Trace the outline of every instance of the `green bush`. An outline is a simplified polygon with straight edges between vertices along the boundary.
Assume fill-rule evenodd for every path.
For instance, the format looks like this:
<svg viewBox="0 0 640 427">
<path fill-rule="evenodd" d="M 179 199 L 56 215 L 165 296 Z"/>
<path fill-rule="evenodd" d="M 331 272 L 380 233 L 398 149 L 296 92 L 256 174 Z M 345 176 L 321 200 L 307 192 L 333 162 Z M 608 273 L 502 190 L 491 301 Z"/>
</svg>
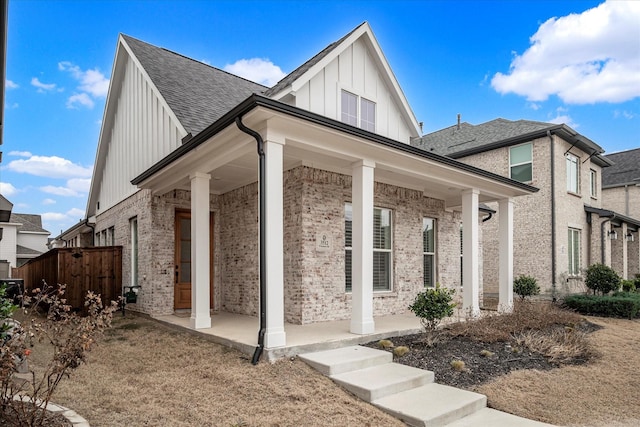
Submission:
<svg viewBox="0 0 640 427">
<path fill-rule="evenodd" d="M 435 288 L 429 288 L 418 294 L 409 309 L 420 318 L 420 322 L 427 332 L 435 330 L 442 319 L 452 316 L 456 304 L 452 302 L 455 290 L 440 287 L 438 283 Z"/>
<path fill-rule="evenodd" d="M 603 316 L 610 317 L 619 317 L 631 319 L 640 316 L 640 294 L 634 293 L 616 293 L 612 295 L 599 296 L 595 295 L 570 295 L 564 298 L 564 304 L 565 306 L 582 314 Z"/>
<path fill-rule="evenodd" d="M 11 318 L 13 313 L 17 307 L 13 305 L 10 299 L 6 298 L 6 284 L 0 284 L 0 344 L 2 344 L 6 336 L 6 332 L 10 327 L 10 323 L 5 322 L 5 320 Z"/>
<path fill-rule="evenodd" d="M 594 264 L 589 266 L 587 270 L 585 283 L 588 288 L 593 290 L 595 294 L 599 292 L 603 295 L 605 295 L 612 291 L 616 291 L 620 288 L 621 280 L 617 273 L 612 268 L 602 264 Z"/>
<path fill-rule="evenodd" d="M 622 290 L 625 292 L 635 292 L 636 290 L 636 284 L 634 280 L 622 280 L 621 282 L 622 286 Z"/>
<path fill-rule="evenodd" d="M 513 283 L 513 291 L 523 300 L 527 297 L 537 295 L 540 293 L 540 289 L 535 278 L 530 276 L 525 275 L 521 275 L 515 279 Z"/>
</svg>

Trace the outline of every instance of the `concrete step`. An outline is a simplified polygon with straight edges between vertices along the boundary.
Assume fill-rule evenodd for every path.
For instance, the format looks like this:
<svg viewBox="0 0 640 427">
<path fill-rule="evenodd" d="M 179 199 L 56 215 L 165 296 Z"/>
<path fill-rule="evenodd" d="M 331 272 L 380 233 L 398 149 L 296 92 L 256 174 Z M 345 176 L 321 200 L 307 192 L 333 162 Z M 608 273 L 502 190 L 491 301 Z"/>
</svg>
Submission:
<svg viewBox="0 0 640 427">
<path fill-rule="evenodd" d="M 420 369 L 395 363 L 387 363 L 385 364 L 334 375 L 330 376 L 333 380 L 360 398 L 368 402 L 374 401 L 390 395 L 412 389 L 433 382 L 434 378 L 433 372 Z"/>
<path fill-rule="evenodd" d="M 299 358 L 326 376 L 332 376 L 352 371 L 371 367 L 392 362 L 393 357 L 390 352 L 370 348 L 361 346 L 350 346 L 341 348 L 299 355 Z"/>
<path fill-rule="evenodd" d="M 550 424 L 544 423 L 520 417 L 503 412 L 488 408 L 484 408 L 472 414 L 446 425 L 449 427 L 467 427 L 490 426 L 519 427 L 554 427 Z"/>
<path fill-rule="evenodd" d="M 433 383 L 391 395 L 372 401 L 374 405 L 411 426 L 432 427 L 444 426 L 486 407 L 486 396 L 448 386 Z"/>
</svg>

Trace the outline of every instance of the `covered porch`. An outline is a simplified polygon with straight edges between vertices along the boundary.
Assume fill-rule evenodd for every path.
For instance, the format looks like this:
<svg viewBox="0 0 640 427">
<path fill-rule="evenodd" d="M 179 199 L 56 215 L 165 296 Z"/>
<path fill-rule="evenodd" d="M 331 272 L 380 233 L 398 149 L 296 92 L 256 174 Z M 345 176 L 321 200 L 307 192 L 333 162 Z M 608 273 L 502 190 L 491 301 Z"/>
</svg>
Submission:
<svg viewBox="0 0 640 427">
<path fill-rule="evenodd" d="M 414 314 L 374 317 L 373 262 L 373 235 L 374 185 L 381 183 L 422 193 L 425 197 L 443 202 L 445 211 L 461 213 L 463 241 L 462 254 L 462 272 L 463 278 L 462 311 L 472 316 L 479 315 L 480 266 L 479 261 L 479 203 L 497 201 L 500 215 L 500 281 L 499 306 L 501 310 L 509 311 L 513 304 L 513 198 L 534 192 L 535 188 L 487 172 L 273 100 L 255 95 L 186 143 L 172 154 L 132 181 L 136 185 L 160 195 L 175 189 L 189 190 L 191 194 L 191 310 L 188 317 L 170 316 L 162 320 L 224 338 L 224 324 L 231 314 L 211 315 L 210 298 L 210 196 L 223 194 L 259 181 L 260 212 L 258 219 L 260 234 L 260 271 L 261 307 L 259 318 L 242 316 L 235 319 L 244 331 L 234 342 L 255 347 L 256 332 L 261 329 L 257 344 L 273 355 L 288 348 L 307 345 L 305 336 L 321 336 L 325 327 L 348 340 L 373 341 L 382 333 L 397 334 L 399 330 L 392 319 L 406 319 L 408 329 L 420 328 Z M 351 177 L 352 231 L 352 287 L 350 295 L 351 319 L 302 325 L 285 324 L 284 211 L 283 173 L 301 166 L 327 171 Z"/>
</svg>

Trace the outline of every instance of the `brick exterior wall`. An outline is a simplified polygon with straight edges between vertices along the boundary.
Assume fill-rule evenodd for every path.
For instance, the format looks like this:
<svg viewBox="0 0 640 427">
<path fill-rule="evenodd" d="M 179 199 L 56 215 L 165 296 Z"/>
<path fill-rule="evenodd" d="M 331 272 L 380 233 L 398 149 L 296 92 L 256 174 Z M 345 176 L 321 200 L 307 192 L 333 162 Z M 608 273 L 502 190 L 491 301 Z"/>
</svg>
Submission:
<svg viewBox="0 0 640 427">
<path fill-rule="evenodd" d="M 592 261 L 592 237 L 584 208 L 585 204 L 597 207 L 601 207 L 601 198 L 598 194 L 594 199 L 590 195 L 590 169 L 595 169 L 600 186 L 601 168 L 587 160 L 589 155 L 554 135 L 555 184 L 556 240 L 556 289 L 553 288 L 552 265 L 551 151 L 550 142 L 547 137 L 539 138 L 532 141 L 532 185 L 540 189 L 535 194 L 514 198 L 514 278 L 522 274 L 533 276 L 537 279 L 543 296 L 549 298 L 582 289 L 581 278 L 568 278 L 568 228 L 575 228 L 581 230 L 581 267 L 586 268 Z M 484 291 L 490 293 L 498 293 L 498 234 L 499 212 L 493 218 L 482 225 L 483 235 L 483 279 Z M 509 156 L 510 147 L 504 147 L 458 159 L 461 161 L 503 176 L 510 177 Z M 571 152 L 579 157 L 579 180 L 580 194 L 567 193 L 565 152 L 571 148 Z M 489 203 L 490 207 L 497 211 L 497 203 Z"/>
<path fill-rule="evenodd" d="M 344 205 L 351 200 L 351 176 L 301 166 L 284 173 L 284 274 L 285 318 L 287 322 L 300 324 L 351 318 L 351 294 L 345 292 Z M 375 182 L 375 206 L 392 209 L 393 215 L 392 291 L 374 294 L 374 316 L 405 312 L 417 293 L 423 289 L 422 265 L 422 217 L 437 219 L 436 280 L 445 286 L 460 288 L 460 213 L 445 210 L 443 201 L 425 197 L 421 192 Z M 141 288 L 137 304 L 128 307 L 152 315 L 173 314 L 174 262 L 174 223 L 176 210 L 190 209 L 190 192 L 179 189 L 157 197 L 144 189 L 97 217 L 96 233 L 114 226 L 116 245 L 123 245 L 123 284 L 131 282 L 131 240 L 130 219 L 137 216 L 139 243 L 139 275 Z M 256 316 L 259 310 L 258 223 L 257 182 L 219 196 L 211 195 L 210 207 L 214 215 L 214 309 Z M 331 244 L 327 250 L 318 246 L 317 242 L 324 234 Z"/>
<path fill-rule="evenodd" d="M 625 188 L 625 186 L 602 189 L 603 207 L 616 212 L 635 219 L 640 220 L 640 187 L 631 185 Z"/>
</svg>

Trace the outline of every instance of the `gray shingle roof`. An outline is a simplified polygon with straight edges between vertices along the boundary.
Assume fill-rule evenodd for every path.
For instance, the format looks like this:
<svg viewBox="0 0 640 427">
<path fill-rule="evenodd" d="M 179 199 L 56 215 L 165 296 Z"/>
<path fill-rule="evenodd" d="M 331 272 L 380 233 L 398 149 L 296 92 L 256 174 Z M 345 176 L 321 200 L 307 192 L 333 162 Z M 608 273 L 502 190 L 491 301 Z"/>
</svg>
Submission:
<svg viewBox="0 0 640 427">
<path fill-rule="evenodd" d="M 48 231 L 42 228 L 42 221 L 40 215 L 30 214 L 12 213 L 9 222 L 14 223 L 19 223 L 23 225 L 18 228 L 18 231 L 27 232 L 43 232 L 48 233 Z"/>
<path fill-rule="evenodd" d="M 195 135 L 218 119 L 253 93 L 262 93 L 268 88 L 208 65 L 162 48 L 155 46 L 126 35 L 122 36 L 144 68 L 168 104 L 187 131 Z"/>
<path fill-rule="evenodd" d="M 270 97 L 276 94 L 288 86 L 312 67 L 320 61 L 336 47 L 339 45 L 359 28 L 366 23 L 366 20 L 340 39 L 332 43 L 296 69 L 287 75 L 274 86 L 266 91 L 263 95 Z"/>
<path fill-rule="evenodd" d="M 425 135 L 411 144 L 425 150 L 434 152 L 438 154 L 450 156 L 460 152 L 479 147 L 507 139 L 545 130 L 557 126 L 551 123 L 523 120 L 512 121 L 500 118 L 478 125 L 473 125 L 466 122 L 461 123 L 460 128 L 456 125 Z"/>
<path fill-rule="evenodd" d="M 617 153 L 613 153 L 605 156 L 615 164 L 602 170 L 602 187 L 609 187 L 633 183 L 640 183 L 640 148 L 634 149 Z"/>
<path fill-rule="evenodd" d="M 21 255 L 39 255 L 43 253 L 44 252 L 39 251 L 26 247 L 20 245 L 16 245 L 16 252 L 18 256 Z"/>
</svg>

